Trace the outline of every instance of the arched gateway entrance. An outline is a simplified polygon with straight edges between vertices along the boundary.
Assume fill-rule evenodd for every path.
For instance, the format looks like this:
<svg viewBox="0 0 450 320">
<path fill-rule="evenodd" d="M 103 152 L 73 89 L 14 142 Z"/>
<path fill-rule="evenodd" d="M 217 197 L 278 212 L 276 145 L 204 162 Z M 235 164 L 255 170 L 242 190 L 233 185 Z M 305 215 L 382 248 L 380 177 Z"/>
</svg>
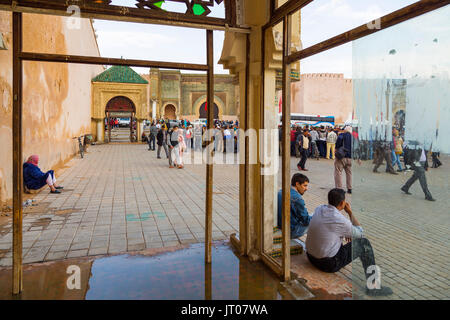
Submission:
<svg viewBox="0 0 450 320">
<path fill-rule="evenodd" d="M 129 119 L 128 125 L 125 121 L 125 127 L 129 127 L 129 141 L 133 142 L 135 139 L 135 132 L 134 119 L 136 111 L 136 108 L 132 100 L 124 96 L 116 96 L 108 101 L 105 109 L 108 132 L 108 142 L 113 142 L 111 141 L 117 142 L 125 140 L 125 136 L 128 136 L 128 132 L 122 131 L 122 123 L 119 123 L 116 127 L 113 120 L 117 119 Z M 111 134 L 114 129 L 114 136 Z"/>
<path fill-rule="evenodd" d="M 164 111 L 164 118 L 174 120 L 176 119 L 176 108 L 173 104 L 169 104 L 165 106 Z"/>
<path fill-rule="evenodd" d="M 207 118 L 207 103 L 205 102 L 200 106 L 199 113 L 199 118 Z M 214 102 L 214 109 L 213 111 L 214 115 L 214 119 L 218 119 L 219 117 L 219 111 L 218 107 Z"/>
</svg>

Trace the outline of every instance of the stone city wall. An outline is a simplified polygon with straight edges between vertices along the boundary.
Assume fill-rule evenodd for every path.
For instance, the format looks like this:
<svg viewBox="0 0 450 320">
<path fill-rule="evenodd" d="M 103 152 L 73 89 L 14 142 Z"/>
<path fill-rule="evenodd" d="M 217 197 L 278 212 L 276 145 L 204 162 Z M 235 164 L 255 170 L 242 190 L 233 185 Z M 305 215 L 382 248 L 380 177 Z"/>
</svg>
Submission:
<svg viewBox="0 0 450 320">
<path fill-rule="evenodd" d="M 353 84 L 351 79 L 344 79 L 343 74 L 323 73 L 316 74 L 302 74 L 299 81 L 292 83 L 291 88 L 292 99 L 291 106 L 292 113 L 300 113 L 324 116 L 335 116 L 335 123 L 342 124 L 352 115 L 352 103 L 353 95 L 352 88 Z"/>
</svg>

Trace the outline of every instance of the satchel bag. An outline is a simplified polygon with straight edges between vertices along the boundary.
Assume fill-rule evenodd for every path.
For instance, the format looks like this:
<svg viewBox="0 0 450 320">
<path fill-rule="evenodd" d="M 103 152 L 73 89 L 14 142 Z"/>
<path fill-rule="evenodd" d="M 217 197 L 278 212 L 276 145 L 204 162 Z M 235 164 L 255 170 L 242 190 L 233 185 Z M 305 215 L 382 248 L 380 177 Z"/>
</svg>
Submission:
<svg viewBox="0 0 450 320">
<path fill-rule="evenodd" d="M 345 156 L 348 150 L 343 146 L 339 147 L 335 152 L 335 157 L 339 160 L 341 160 L 346 157 Z"/>
</svg>

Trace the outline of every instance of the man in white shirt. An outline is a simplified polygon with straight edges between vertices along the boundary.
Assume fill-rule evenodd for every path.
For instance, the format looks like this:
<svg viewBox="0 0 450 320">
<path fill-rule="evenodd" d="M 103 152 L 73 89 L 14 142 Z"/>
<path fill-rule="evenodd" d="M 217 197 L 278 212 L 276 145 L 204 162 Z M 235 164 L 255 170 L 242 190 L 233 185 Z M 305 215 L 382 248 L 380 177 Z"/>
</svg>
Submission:
<svg viewBox="0 0 450 320">
<path fill-rule="evenodd" d="M 322 205 L 316 208 L 309 225 L 306 244 L 307 255 L 310 262 L 319 269 L 325 272 L 334 273 L 350 263 L 356 258 L 360 258 L 364 268 L 368 286 L 370 282 L 370 288 L 366 286 L 366 293 L 371 296 L 392 295 L 392 290 L 387 287 L 376 286 L 373 289 L 373 284 L 371 279 L 377 270 L 374 256 L 373 249 L 368 239 L 363 237 L 363 230 L 359 222 L 353 214 L 350 206 L 345 200 L 345 191 L 341 189 L 335 188 L 328 193 L 328 205 Z M 350 220 L 348 219 L 339 211 L 344 210 L 348 213 Z M 343 239 L 349 240 L 348 244 L 342 245 Z"/>
<path fill-rule="evenodd" d="M 425 175 L 427 159 L 424 148 L 420 148 L 422 149 L 412 150 L 408 156 L 408 163 L 414 171 L 414 173 L 411 177 L 400 189 L 405 193 L 411 195 L 409 191 L 410 187 L 418 180 L 425 195 L 425 199 L 429 201 L 436 201 L 432 196 L 428 188 L 426 177 Z"/>
<path fill-rule="evenodd" d="M 233 144 L 234 140 L 232 139 L 231 132 L 228 126 L 225 126 L 224 133 L 223 131 L 224 139 L 224 152 L 233 152 Z"/>
</svg>

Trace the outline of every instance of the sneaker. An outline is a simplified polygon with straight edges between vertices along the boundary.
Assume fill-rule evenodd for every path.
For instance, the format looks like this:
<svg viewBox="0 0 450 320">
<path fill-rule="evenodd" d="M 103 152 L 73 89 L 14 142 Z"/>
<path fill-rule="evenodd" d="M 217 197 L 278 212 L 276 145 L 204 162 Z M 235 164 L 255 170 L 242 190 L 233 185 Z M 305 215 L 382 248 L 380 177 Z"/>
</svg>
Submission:
<svg viewBox="0 0 450 320">
<path fill-rule="evenodd" d="M 426 197 L 425 199 L 429 201 L 436 201 L 434 198 L 430 197 Z"/>
<path fill-rule="evenodd" d="M 392 289 L 388 287 L 382 287 L 379 289 L 370 289 L 366 288 L 366 294 L 369 296 L 385 296 L 392 295 L 393 293 Z"/>
<path fill-rule="evenodd" d="M 56 189 L 54 191 L 50 191 L 50 193 L 55 194 L 59 194 L 62 192 Z"/>
<path fill-rule="evenodd" d="M 398 168 L 397 172 L 403 172 L 403 170 L 399 169 Z"/>
<path fill-rule="evenodd" d="M 405 194 L 410 195 L 412 194 L 405 188 L 403 186 L 401 189 Z"/>
<path fill-rule="evenodd" d="M 300 172 L 301 171 L 303 170 L 298 164 L 297 167 Z"/>
<path fill-rule="evenodd" d="M 352 189 L 348 189 L 347 193 L 350 194 L 352 194 Z"/>
<path fill-rule="evenodd" d="M 161 159 L 161 157 L 157 157 L 157 159 Z"/>
<path fill-rule="evenodd" d="M 62 186 L 58 186 L 56 187 L 55 188 L 55 189 L 60 190 L 64 189 L 64 187 Z"/>
<path fill-rule="evenodd" d="M 169 166 L 169 168 L 174 168 L 174 166 Z"/>
</svg>

